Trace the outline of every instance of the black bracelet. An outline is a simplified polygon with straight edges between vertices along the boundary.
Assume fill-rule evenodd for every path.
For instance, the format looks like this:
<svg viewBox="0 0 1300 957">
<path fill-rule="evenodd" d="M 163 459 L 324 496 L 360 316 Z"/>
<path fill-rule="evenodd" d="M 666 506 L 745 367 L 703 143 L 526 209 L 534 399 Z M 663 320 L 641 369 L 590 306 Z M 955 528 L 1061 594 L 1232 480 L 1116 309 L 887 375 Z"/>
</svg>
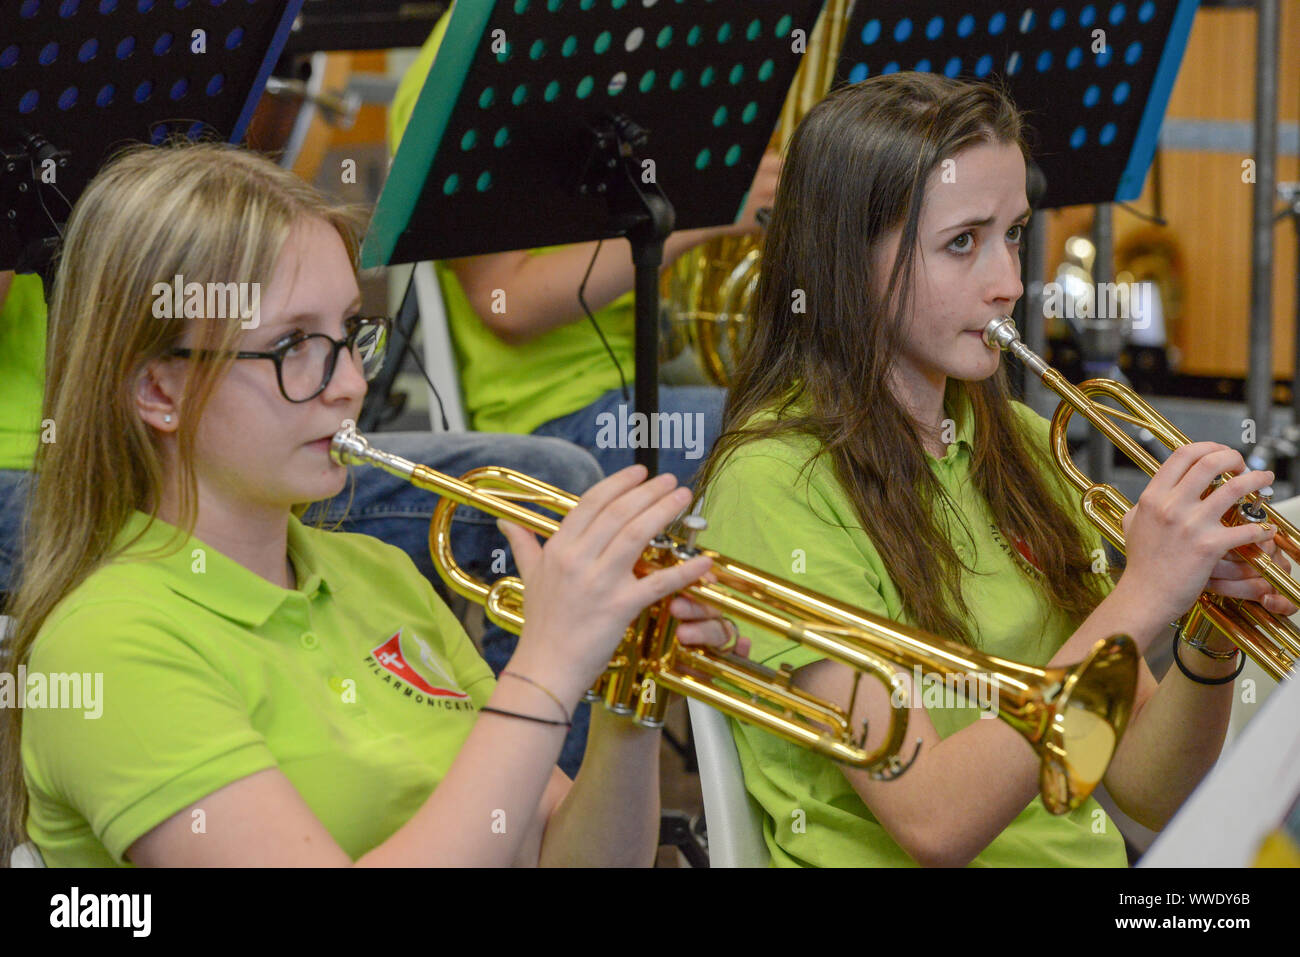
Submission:
<svg viewBox="0 0 1300 957">
<path fill-rule="evenodd" d="M 531 721 L 543 724 L 571 728 L 571 723 L 566 721 L 558 721 L 500 709 L 489 706 L 485 706 L 478 709 L 480 713 L 493 713 Z"/>
<path fill-rule="evenodd" d="M 1207 685 L 1220 685 L 1229 683 L 1235 680 L 1243 670 L 1246 658 L 1239 648 L 1240 660 L 1236 669 L 1231 675 L 1212 679 L 1200 677 L 1189 671 L 1179 658 L 1178 649 L 1181 635 L 1175 634 L 1172 649 L 1174 662 L 1186 677 L 1196 683 Z"/>
</svg>

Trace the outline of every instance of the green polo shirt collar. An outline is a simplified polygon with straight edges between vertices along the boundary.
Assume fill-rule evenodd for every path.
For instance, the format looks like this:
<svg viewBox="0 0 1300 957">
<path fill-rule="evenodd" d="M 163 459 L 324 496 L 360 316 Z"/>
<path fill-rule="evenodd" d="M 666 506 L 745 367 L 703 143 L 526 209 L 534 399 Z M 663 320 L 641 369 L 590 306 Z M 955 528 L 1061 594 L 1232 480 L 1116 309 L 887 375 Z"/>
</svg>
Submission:
<svg viewBox="0 0 1300 957">
<path fill-rule="evenodd" d="M 957 380 L 949 379 L 945 391 L 944 408 L 945 414 L 953 420 L 955 428 L 953 440 L 949 445 L 943 458 L 935 460 L 940 463 L 954 464 L 959 454 L 959 449 L 964 449 L 967 456 L 974 449 L 974 418 L 973 407 L 965 389 L 961 387 Z"/>
<path fill-rule="evenodd" d="M 287 601 L 296 596 L 311 602 L 322 590 L 327 594 L 336 594 L 344 588 L 339 576 L 324 568 L 299 519 L 290 514 L 288 529 L 288 549 L 299 583 L 294 590 L 281 588 L 191 535 L 176 549 L 153 561 L 163 583 L 172 592 L 222 616 L 250 627 L 260 627 Z M 157 551 L 176 535 L 177 529 L 170 523 L 137 510 L 131 516 L 114 541 L 115 551 L 139 535 L 122 553 L 123 558 Z"/>
</svg>

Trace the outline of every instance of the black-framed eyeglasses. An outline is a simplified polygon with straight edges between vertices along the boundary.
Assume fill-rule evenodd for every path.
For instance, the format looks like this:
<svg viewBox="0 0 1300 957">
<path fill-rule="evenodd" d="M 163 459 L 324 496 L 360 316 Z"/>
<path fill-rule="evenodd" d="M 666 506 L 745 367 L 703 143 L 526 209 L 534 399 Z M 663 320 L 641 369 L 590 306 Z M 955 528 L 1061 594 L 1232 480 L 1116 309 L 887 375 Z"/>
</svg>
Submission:
<svg viewBox="0 0 1300 957">
<path fill-rule="evenodd" d="M 182 348 L 172 348 L 170 355 L 183 358 L 208 359 L 214 358 L 265 359 L 275 362 L 278 383 L 283 396 L 290 402 L 299 403 L 309 401 L 318 395 L 328 386 L 336 367 L 339 352 L 346 347 L 361 365 L 365 379 L 370 382 L 379 372 L 385 356 L 392 319 L 382 316 L 374 317 L 352 316 L 345 320 L 346 338 L 336 339 L 322 333 L 296 334 L 273 350 L 228 352 Z"/>
</svg>

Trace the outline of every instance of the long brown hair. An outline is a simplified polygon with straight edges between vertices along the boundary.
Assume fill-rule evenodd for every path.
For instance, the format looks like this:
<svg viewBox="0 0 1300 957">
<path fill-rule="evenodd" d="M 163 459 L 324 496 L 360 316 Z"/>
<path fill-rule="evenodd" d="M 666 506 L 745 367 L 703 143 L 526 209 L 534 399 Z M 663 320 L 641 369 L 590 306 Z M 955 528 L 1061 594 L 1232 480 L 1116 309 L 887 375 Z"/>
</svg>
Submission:
<svg viewBox="0 0 1300 957">
<path fill-rule="evenodd" d="M 724 431 L 700 473 L 696 494 L 702 497 L 730 454 L 746 442 L 793 433 L 813 437 L 819 449 L 804 466 L 825 455 L 901 597 L 905 615 L 920 628 L 974 645 L 961 588 L 963 567 L 941 518 L 947 494 L 931 470 L 915 422 L 890 388 L 892 369 L 905 341 L 905 321 L 912 295 L 918 227 L 928 176 L 946 159 L 979 142 L 1017 144 L 1028 160 L 1020 116 L 1004 92 L 986 83 L 966 83 L 927 73 L 894 73 L 837 89 L 806 114 L 789 144 L 765 241 L 750 344 L 746 349 L 724 412 Z M 1048 487 L 1051 466 L 1043 450 L 1032 447 L 1014 412 L 1004 368 L 981 382 L 953 382 L 970 397 L 976 438 L 971 474 L 1003 533 L 1024 540 L 1042 570 L 1041 586 L 1053 602 L 1072 616 L 1085 617 L 1103 597 L 1081 533 Z M 886 235 L 902 225 L 898 259 L 883 289 L 867 267 Z M 805 312 L 792 309 L 796 290 L 804 292 Z M 762 411 L 774 412 L 774 418 L 749 422 Z"/>
<path fill-rule="evenodd" d="M 14 620 L 10 643 L 0 645 L 0 669 L 16 676 L 47 616 L 72 590 L 109 559 L 114 540 L 136 508 L 155 516 L 166 476 L 158 439 L 134 409 L 135 382 L 148 363 L 169 353 L 190 325 L 196 328 L 195 347 L 228 352 L 242 333 L 240 322 L 154 317 L 154 285 L 181 274 L 186 282 L 270 282 L 276 262 L 295 224 L 304 217 L 325 220 L 337 230 L 356 269 L 364 219 L 359 209 L 333 207 L 314 188 L 261 155 L 219 143 L 132 147 L 119 154 L 91 181 L 73 209 L 65 233 L 50 303 L 43 415 L 58 431 L 38 447 L 24 525 L 20 579 L 7 612 Z M 194 465 L 195 434 L 202 411 L 231 360 L 190 363 L 180 400 L 186 411 L 178 429 L 179 543 L 196 525 L 198 489 Z M 22 709 L 0 710 L 0 862 L 7 864 L 11 848 L 24 841 L 27 800 L 20 755 Z"/>
</svg>

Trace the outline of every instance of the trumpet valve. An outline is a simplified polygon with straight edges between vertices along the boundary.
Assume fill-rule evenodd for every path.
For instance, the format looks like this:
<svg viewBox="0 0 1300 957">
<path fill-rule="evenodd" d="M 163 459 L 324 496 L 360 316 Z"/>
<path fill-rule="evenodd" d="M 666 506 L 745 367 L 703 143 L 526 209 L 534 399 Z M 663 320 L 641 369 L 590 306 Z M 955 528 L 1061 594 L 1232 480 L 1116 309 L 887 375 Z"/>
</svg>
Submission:
<svg viewBox="0 0 1300 957">
<path fill-rule="evenodd" d="M 699 551 L 696 542 L 700 533 L 707 529 L 708 525 L 707 520 L 702 515 L 693 514 L 685 517 L 682 521 L 683 526 L 687 529 L 687 535 L 685 543 L 678 549 L 679 553 L 688 557 L 694 557 Z"/>
</svg>

